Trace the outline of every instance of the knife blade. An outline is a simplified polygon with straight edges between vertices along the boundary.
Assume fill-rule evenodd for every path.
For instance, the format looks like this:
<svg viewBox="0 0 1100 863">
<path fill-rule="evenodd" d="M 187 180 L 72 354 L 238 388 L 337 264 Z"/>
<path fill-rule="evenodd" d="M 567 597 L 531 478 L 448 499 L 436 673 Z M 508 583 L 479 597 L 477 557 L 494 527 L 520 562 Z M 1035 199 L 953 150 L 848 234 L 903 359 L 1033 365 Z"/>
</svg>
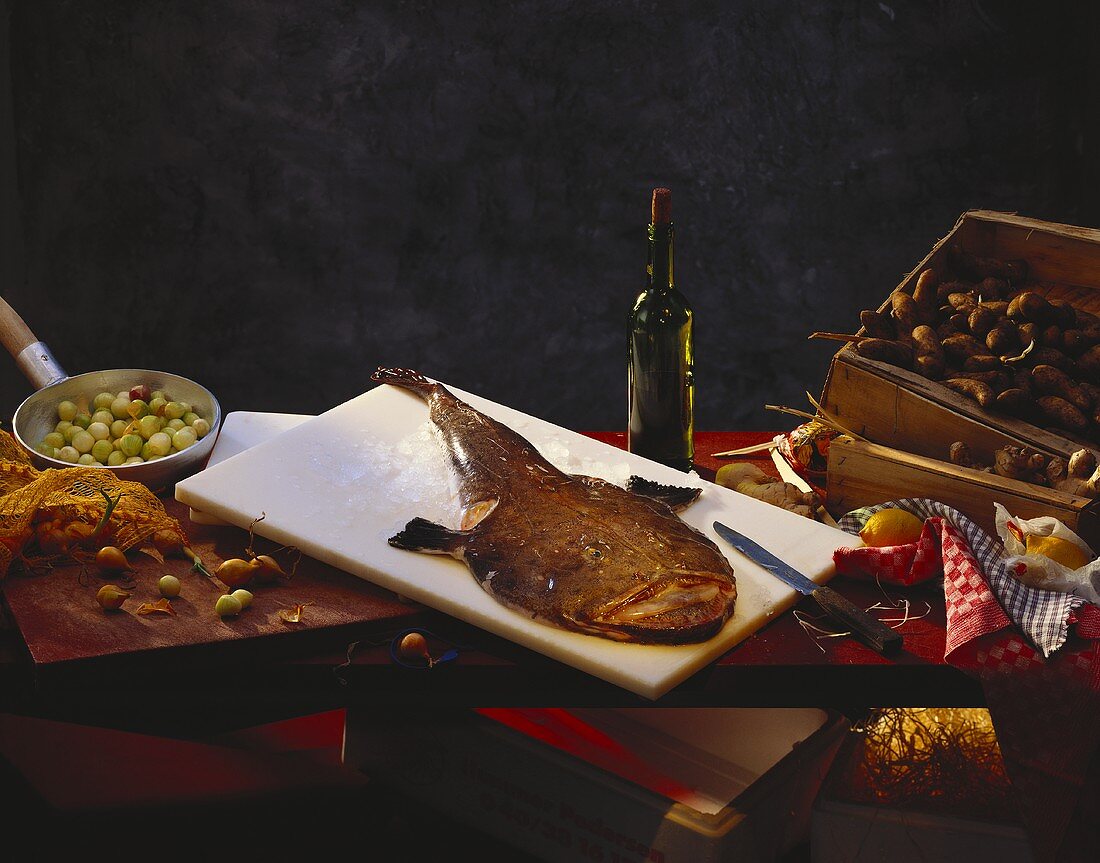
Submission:
<svg viewBox="0 0 1100 863">
<path fill-rule="evenodd" d="M 866 643 L 878 652 L 885 654 L 893 653 L 900 649 L 903 640 L 901 635 L 827 586 L 817 584 L 749 538 L 716 520 L 713 524 L 716 533 L 738 551 L 802 594 L 813 597 L 822 610 L 848 627 Z"/>
</svg>

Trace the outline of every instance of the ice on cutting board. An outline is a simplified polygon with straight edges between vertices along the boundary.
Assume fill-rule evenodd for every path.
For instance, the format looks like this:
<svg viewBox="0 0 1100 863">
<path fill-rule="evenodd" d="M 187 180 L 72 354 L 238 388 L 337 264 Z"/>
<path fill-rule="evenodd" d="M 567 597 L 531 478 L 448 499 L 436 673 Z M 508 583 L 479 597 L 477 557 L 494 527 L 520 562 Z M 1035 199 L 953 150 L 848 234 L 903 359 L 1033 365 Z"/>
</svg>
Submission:
<svg viewBox="0 0 1100 863">
<path fill-rule="evenodd" d="M 393 443 L 365 440 L 348 440 L 335 447 L 332 441 L 310 442 L 304 456 L 310 471 L 345 496 L 346 519 L 333 528 L 348 528 L 369 499 L 379 496 L 401 502 L 409 518 L 417 516 L 454 528 L 460 527 L 462 513 L 457 480 L 449 467 L 441 434 L 432 421 L 425 421 L 413 432 Z M 553 436 L 530 441 L 548 461 L 563 472 L 598 477 L 624 488 L 633 472 L 626 462 L 600 460 L 572 452 L 562 440 Z M 685 484 L 702 485 L 697 476 L 685 476 Z M 380 532 L 391 536 L 395 525 L 384 525 Z"/>
</svg>

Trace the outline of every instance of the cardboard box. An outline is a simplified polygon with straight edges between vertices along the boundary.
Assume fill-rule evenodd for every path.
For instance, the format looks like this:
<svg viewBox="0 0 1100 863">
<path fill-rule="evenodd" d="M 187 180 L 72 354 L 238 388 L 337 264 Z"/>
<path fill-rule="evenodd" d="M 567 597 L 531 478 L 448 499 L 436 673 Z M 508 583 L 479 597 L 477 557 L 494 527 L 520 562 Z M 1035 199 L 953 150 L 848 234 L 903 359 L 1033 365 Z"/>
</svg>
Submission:
<svg viewBox="0 0 1100 863">
<path fill-rule="evenodd" d="M 1034 863 L 1026 831 L 1019 825 L 997 824 L 958 817 L 947 817 L 877 806 L 858 805 L 822 800 L 814 807 L 811 840 L 811 859 L 816 863 L 928 863 L 932 861 L 996 861 L 1000 863 Z"/>
<path fill-rule="evenodd" d="M 853 473 L 854 461 L 843 471 L 845 452 L 830 460 L 830 471 L 841 471 L 829 480 L 829 510 L 835 513 L 899 497 L 928 496 L 949 502 L 980 523 L 992 523 L 992 500 L 999 500 L 1017 515 L 1053 514 L 1064 519 L 1088 541 L 1100 541 L 1100 504 L 1037 485 L 1023 491 L 1020 483 L 954 467 L 947 459 L 952 442 L 966 440 L 977 462 L 991 465 L 995 449 L 1007 445 L 1027 446 L 1044 453 L 1066 457 L 1088 443 L 1071 436 L 982 408 L 978 403 L 912 371 L 860 356 L 849 342 L 833 358 L 820 402 L 825 411 L 853 432 L 882 448 L 853 453 L 864 471 L 873 460 L 889 472 L 878 481 L 866 475 L 863 482 Z M 968 211 L 895 289 L 911 293 L 921 272 L 930 267 L 947 273 L 949 248 L 957 246 L 974 255 L 1005 260 L 1025 259 L 1029 265 L 1029 290 L 1071 302 L 1079 310 L 1100 314 L 1100 231 L 986 211 Z M 1028 501 L 1018 513 L 1008 501 L 1023 496 Z M 878 311 L 890 310 L 889 294 Z"/>
<path fill-rule="evenodd" d="M 391 711 L 348 710 L 343 760 L 379 781 L 544 860 L 614 863 L 694 863 L 773 860 L 808 838 L 810 807 L 849 723 L 837 714 L 815 709 L 756 709 L 631 708 L 578 710 L 528 709 L 395 714 Z"/>
</svg>

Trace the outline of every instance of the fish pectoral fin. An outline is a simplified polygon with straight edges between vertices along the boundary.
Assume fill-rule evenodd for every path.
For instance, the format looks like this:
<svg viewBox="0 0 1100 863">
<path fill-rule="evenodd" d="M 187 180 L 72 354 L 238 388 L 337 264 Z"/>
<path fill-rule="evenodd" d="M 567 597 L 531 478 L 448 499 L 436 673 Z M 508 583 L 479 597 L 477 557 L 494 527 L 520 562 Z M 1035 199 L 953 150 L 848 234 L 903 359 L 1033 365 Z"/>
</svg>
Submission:
<svg viewBox="0 0 1100 863">
<path fill-rule="evenodd" d="M 390 545 L 401 549 L 431 553 L 456 555 L 465 545 L 469 536 L 469 531 L 455 530 L 423 518 L 417 517 L 408 522 L 402 530 L 388 540 Z"/>
<path fill-rule="evenodd" d="M 675 510 L 682 509 L 694 502 L 702 492 L 701 488 L 680 487 L 661 484 L 633 474 L 628 481 L 627 489 L 636 494 L 663 502 Z"/>
<path fill-rule="evenodd" d="M 499 499 L 495 498 L 491 498 L 477 502 L 467 507 L 463 513 L 461 524 L 462 529 L 467 531 L 475 527 L 489 515 L 490 515 L 499 503 Z"/>
</svg>

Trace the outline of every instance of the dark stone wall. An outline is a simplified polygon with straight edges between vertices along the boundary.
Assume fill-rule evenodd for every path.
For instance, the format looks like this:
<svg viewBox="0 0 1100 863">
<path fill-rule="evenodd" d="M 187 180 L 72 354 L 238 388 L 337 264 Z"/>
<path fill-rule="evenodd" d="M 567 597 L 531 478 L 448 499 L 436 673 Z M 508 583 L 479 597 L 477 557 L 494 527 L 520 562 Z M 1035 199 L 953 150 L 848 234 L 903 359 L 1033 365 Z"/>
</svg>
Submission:
<svg viewBox="0 0 1100 863">
<path fill-rule="evenodd" d="M 680 284 L 697 311 L 699 428 L 787 428 L 796 421 L 763 409 L 766 403 L 807 407 L 803 391 L 819 392 L 835 344 L 806 341 L 810 330 L 854 328 L 859 308 L 877 304 L 967 208 L 986 207 L 1081 224 L 1097 224 L 1095 84 L 1087 38 L 1095 17 L 1086 5 L 916 2 L 630 2 L 623 0 L 494 3 L 213 0 L 202 2 L 9 2 L 12 146 L 2 176 L 17 176 L 17 189 L 5 188 L 4 294 L 72 372 L 133 365 L 171 370 L 207 383 L 227 408 L 318 413 L 369 388 L 368 374 L 379 364 L 404 365 L 579 430 L 625 427 L 625 316 L 642 279 L 649 189 L 658 184 L 672 188 Z M 29 389 L 10 363 L 0 371 L 5 417 Z"/>
</svg>

